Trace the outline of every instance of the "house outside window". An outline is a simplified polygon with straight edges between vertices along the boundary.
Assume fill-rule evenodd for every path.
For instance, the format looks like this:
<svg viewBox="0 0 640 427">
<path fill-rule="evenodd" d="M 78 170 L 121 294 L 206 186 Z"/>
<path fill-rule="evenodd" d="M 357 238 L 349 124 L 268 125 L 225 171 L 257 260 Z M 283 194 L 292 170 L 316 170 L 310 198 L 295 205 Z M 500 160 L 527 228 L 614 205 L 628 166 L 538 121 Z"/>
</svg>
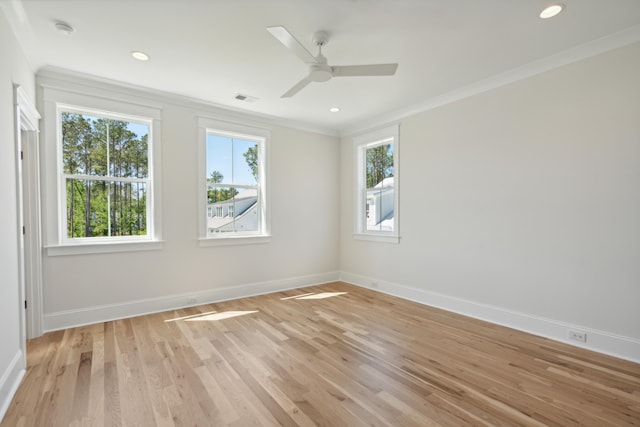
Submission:
<svg viewBox="0 0 640 427">
<path fill-rule="evenodd" d="M 201 236 L 201 245 L 218 244 L 235 244 L 264 242 L 269 235 L 266 182 L 267 155 L 266 154 L 269 132 L 261 129 L 210 120 L 201 119 L 202 137 L 204 141 L 202 152 L 204 159 L 201 169 L 203 188 L 203 197 L 205 208 L 215 210 L 216 216 L 206 218 L 202 228 L 207 232 Z"/>
<path fill-rule="evenodd" d="M 362 135 L 355 138 L 356 180 L 356 213 L 354 237 L 358 239 L 398 243 L 399 239 L 398 228 L 398 158 L 398 126 L 392 126 Z"/>
</svg>

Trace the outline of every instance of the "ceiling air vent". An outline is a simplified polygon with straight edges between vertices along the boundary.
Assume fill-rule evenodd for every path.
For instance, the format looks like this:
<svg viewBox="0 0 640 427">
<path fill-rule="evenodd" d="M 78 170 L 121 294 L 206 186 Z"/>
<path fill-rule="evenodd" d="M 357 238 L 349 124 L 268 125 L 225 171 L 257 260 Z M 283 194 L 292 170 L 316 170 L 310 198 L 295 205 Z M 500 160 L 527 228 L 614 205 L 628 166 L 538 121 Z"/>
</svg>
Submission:
<svg viewBox="0 0 640 427">
<path fill-rule="evenodd" d="M 242 94 L 237 94 L 235 97 L 236 100 L 238 100 L 251 103 L 255 102 L 259 98 L 251 96 Z"/>
</svg>

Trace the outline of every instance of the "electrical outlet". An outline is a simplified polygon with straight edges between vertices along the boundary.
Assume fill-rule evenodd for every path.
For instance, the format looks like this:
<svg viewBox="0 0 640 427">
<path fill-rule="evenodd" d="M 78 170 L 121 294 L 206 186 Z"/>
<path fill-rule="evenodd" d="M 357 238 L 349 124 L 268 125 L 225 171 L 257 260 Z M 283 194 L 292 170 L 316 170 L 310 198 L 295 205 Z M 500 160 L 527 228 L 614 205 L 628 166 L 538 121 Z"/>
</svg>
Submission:
<svg viewBox="0 0 640 427">
<path fill-rule="evenodd" d="M 587 340 L 587 336 L 586 332 L 582 332 L 571 330 L 569 330 L 569 339 L 581 342 L 586 342 Z"/>
<path fill-rule="evenodd" d="M 197 303 L 197 298 L 193 297 L 188 297 L 187 300 L 187 304 L 192 305 Z"/>
</svg>

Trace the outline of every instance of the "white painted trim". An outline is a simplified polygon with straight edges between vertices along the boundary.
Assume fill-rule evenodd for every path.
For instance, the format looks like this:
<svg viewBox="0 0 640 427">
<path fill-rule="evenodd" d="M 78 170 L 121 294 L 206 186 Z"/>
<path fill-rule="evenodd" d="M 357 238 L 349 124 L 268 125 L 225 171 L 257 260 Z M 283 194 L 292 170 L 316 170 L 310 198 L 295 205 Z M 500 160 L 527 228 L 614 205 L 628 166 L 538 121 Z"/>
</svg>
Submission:
<svg viewBox="0 0 640 427">
<path fill-rule="evenodd" d="M 136 250 L 160 249 L 162 245 L 163 228 L 162 219 L 162 131 L 162 108 L 151 101 L 131 95 L 124 96 L 122 100 L 117 99 L 102 87 L 94 87 L 87 83 L 83 86 L 84 92 L 80 93 L 73 82 L 63 81 L 48 87 L 45 79 L 38 82 L 41 104 L 44 113 L 42 138 L 43 166 L 43 211 L 50 213 L 43 218 L 44 240 L 48 255 L 69 255 L 73 254 L 118 252 Z M 104 237 L 81 239 L 70 239 L 66 237 L 66 213 L 64 197 L 65 186 L 61 167 L 62 163 L 61 130 L 59 124 L 59 113 L 62 110 L 87 112 L 107 117 L 125 118 L 148 123 L 149 127 L 150 146 L 148 153 L 149 183 L 147 183 L 147 202 L 152 209 L 147 210 L 147 235 L 127 237 Z M 146 246 L 140 242 L 147 242 Z M 61 247 L 68 246 L 68 250 Z"/>
<path fill-rule="evenodd" d="M 158 240 L 146 240 L 142 241 L 121 241 L 93 243 L 79 243 L 59 245 L 50 245 L 45 247 L 47 256 L 57 256 L 78 255 L 102 253 L 132 252 L 139 251 L 144 251 L 159 250 L 163 249 L 164 241 Z"/>
<path fill-rule="evenodd" d="M 423 101 L 403 108 L 374 117 L 370 117 L 363 121 L 343 127 L 339 132 L 340 137 L 352 136 L 374 128 L 382 123 L 395 122 L 420 113 L 518 81 L 582 60 L 640 41 L 640 24 L 624 30 L 592 41 L 524 65 L 463 87 L 429 98 Z"/>
<path fill-rule="evenodd" d="M 26 323 L 26 337 L 33 338 L 42 335 L 42 246 L 40 180 L 40 160 L 39 121 L 41 117 L 39 113 L 24 91 L 19 85 L 15 85 L 16 133 L 17 144 L 25 154 L 21 164 L 18 170 L 22 169 L 22 175 L 16 178 L 22 182 L 22 196 L 21 205 L 24 224 L 27 231 L 24 237 L 24 252 L 18 255 L 24 255 L 24 295 L 21 295 L 20 310 L 24 313 L 22 306 L 22 299 L 28 301 L 28 308 L 23 319 Z M 23 352 L 26 352 L 26 340 L 22 345 Z M 21 140 L 25 131 L 25 141 Z"/>
<path fill-rule="evenodd" d="M 216 237 L 206 238 L 200 238 L 198 243 L 200 247 L 233 246 L 238 245 L 263 244 L 271 243 L 271 235 L 260 235 L 242 236 L 236 235 L 234 236 L 229 236 L 217 238 Z"/>
<path fill-rule="evenodd" d="M 11 402 L 26 372 L 26 359 L 22 351 L 18 350 L 8 367 L 2 374 L 0 377 L 0 422 L 6 413 Z"/>
<path fill-rule="evenodd" d="M 251 121 L 264 127 L 281 126 L 299 130 L 331 136 L 337 136 L 337 132 L 333 129 L 312 124 L 249 111 L 190 97 L 152 89 L 54 67 L 48 66 L 40 70 L 37 77 L 39 84 L 44 87 L 53 88 L 62 87 L 66 89 L 72 87 L 74 92 L 82 95 L 89 88 L 93 90 L 98 89 L 102 95 L 95 94 L 110 99 L 126 100 L 131 97 L 136 98 L 143 98 L 158 105 L 167 103 L 197 110 L 202 112 L 201 116 L 215 116 L 222 120 L 241 122 Z"/>
<path fill-rule="evenodd" d="M 353 233 L 352 236 L 354 240 L 370 241 L 375 242 L 386 243 L 390 243 L 399 244 L 400 236 L 396 234 L 378 234 L 371 232 L 367 233 Z"/>
<path fill-rule="evenodd" d="M 199 191 L 198 204 L 199 246 L 201 247 L 266 243 L 270 243 L 271 231 L 270 171 L 271 128 L 261 127 L 258 123 L 250 122 L 240 123 L 198 116 L 198 185 Z M 260 147 L 259 152 L 259 192 L 258 197 L 260 210 L 259 215 L 260 230 L 254 234 L 244 233 L 224 233 L 220 236 L 212 236 L 208 235 L 206 211 L 208 207 L 207 198 L 206 153 L 206 139 L 209 131 L 216 134 L 227 135 L 256 142 Z"/>
<path fill-rule="evenodd" d="M 353 238 L 359 240 L 365 240 L 388 243 L 399 243 L 400 207 L 399 203 L 400 197 L 400 143 L 399 139 L 400 131 L 400 123 L 394 123 L 357 136 L 353 137 L 354 159 L 355 163 L 354 174 L 355 191 L 354 198 L 354 229 Z M 365 166 L 366 150 L 367 149 L 393 140 L 394 151 L 394 231 L 370 231 L 366 229 L 365 209 L 366 195 L 366 175 Z"/>
<path fill-rule="evenodd" d="M 341 271 L 340 280 L 355 285 L 449 311 L 497 324 L 579 347 L 635 362 L 640 364 L 640 340 L 590 328 L 489 305 L 406 286 L 395 283 Z M 568 339 L 568 333 L 569 329 L 587 333 L 588 340 L 583 344 Z"/>
<path fill-rule="evenodd" d="M 52 331 L 101 322 L 193 306 L 276 292 L 337 281 L 340 275 L 338 271 L 312 275 L 238 285 L 168 296 L 91 307 L 45 314 L 44 319 L 44 331 Z"/>
</svg>

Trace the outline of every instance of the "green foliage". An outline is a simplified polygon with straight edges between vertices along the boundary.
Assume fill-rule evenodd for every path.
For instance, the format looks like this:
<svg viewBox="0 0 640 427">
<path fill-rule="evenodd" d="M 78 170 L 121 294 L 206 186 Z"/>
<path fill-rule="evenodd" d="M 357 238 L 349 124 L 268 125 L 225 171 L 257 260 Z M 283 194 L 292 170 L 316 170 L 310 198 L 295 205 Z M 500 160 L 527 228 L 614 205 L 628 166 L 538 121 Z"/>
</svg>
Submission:
<svg viewBox="0 0 640 427">
<path fill-rule="evenodd" d="M 391 144 L 386 144 L 366 149 L 366 184 L 367 188 L 372 188 L 381 182 L 386 178 L 394 176 L 394 172 L 393 168 L 394 162 L 393 155 L 393 148 Z"/>
<path fill-rule="evenodd" d="M 249 167 L 256 182 L 258 181 L 258 146 L 257 144 L 252 147 L 249 147 L 243 155 Z"/>
<path fill-rule="evenodd" d="M 222 173 L 218 171 L 212 171 L 209 180 L 210 183 L 217 184 L 223 181 L 224 177 Z"/>
<path fill-rule="evenodd" d="M 127 128 L 129 123 L 124 121 L 108 119 L 73 113 L 63 112 L 61 116 L 63 163 L 64 173 L 68 175 L 86 175 L 97 179 L 83 179 L 79 177 L 67 177 L 66 185 L 67 205 L 67 232 L 69 237 L 128 236 L 146 234 L 147 189 L 145 183 L 116 181 L 112 178 L 148 178 L 148 134 L 140 137 Z"/>
<path fill-rule="evenodd" d="M 214 203 L 227 200 L 232 198 L 239 192 L 234 188 L 227 188 L 222 186 L 214 185 L 223 182 L 224 178 L 223 174 L 218 171 L 212 171 L 210 176 L 207 181 L 207 194 L 208 204 Z"/>
<path fill-rule="evenodd" d="M 234 188 L 220 187 L 208 187 L 207 194 L 208 204 L 224 201 L 231 199 L 237 194 L 238 194 L 238 190 Z"/>
</svg>

